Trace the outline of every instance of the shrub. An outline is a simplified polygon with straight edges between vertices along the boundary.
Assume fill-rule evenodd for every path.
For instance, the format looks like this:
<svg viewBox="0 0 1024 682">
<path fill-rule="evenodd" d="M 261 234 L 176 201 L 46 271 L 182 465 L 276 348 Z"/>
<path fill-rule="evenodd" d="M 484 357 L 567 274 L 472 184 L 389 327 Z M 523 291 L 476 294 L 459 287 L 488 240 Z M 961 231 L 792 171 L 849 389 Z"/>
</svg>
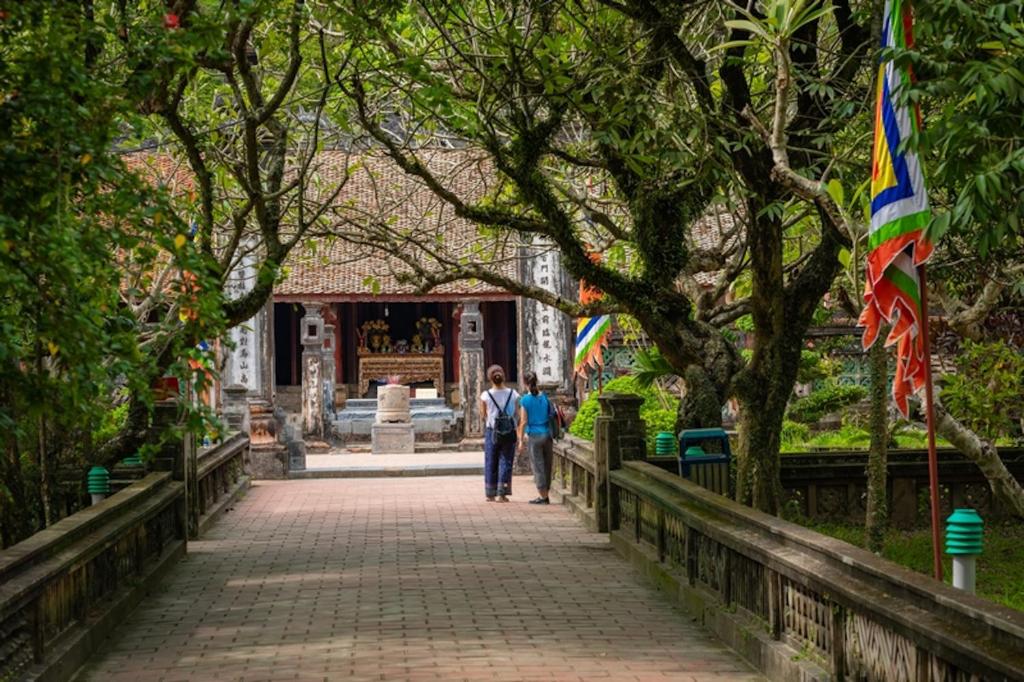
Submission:
<svg viewBox="0 0 1024 682">
<path fill-rule="evenodd" d="M 780 437 L 781 451 L 786 452 L 797 452 L 806 450 L 806 442 L 809 437 L 809 428 L 807 425 L 789 420 L 784 420 Z"/>
<path fill-rule="evenodd" d="M 1024 355 L 1002 342 L 983 344 L 966 341 L 957 359 L 957 374 L 943 377 L 942 399 L 949 410 L 970 428 L 983 437 L 990 440 L 1011 435 L 1019 431 L 1019 421 L 1022 417 L 1021 404 L 1024 393 Z"/>
<path fill-rule="evenodd" d="M 645 399 L 640 409 L 640 415 L 646 426 L 646 439 L 648 452 L 654 452 L 654 441 L 657 433 L 663 431 L 674 432 L 677 411 L 679 402 L 678 398 L 665 395 L 663 391 L 654 386 L 643 388 L 635 376 L 623 376 L 614 379 L 605 384 L 604 391 L 637 395 Z M 587 440 L 593 440 L 595 419 L 600 412 L 600 406 L 597 399 L 598 393 L 592 392 L 581 406 L 569 430 L 572 435 Z"/>
<path fill-rule="evenodd" d="M 826 415 L 858 402 L 866 398 L 868 390 L 859 386 L 848 386 L 836 384 L 829 384 L 824 387 L 814 391 L 807 396 L 793 401 L 788 408 L 787 417 L 791 420 L 806 424 L 810 424 L 816 422 Z"/>
<path fill-rule="evenodd" d="M 831 449 L 854 450 L 867 449 L 870 445 L 871 434 L 866 430 L 850 424 L 844 424 L 840 429 L 833 431 L 824 432 L 807 441 L 807 445 L 813 449 Z"/>
</svg>

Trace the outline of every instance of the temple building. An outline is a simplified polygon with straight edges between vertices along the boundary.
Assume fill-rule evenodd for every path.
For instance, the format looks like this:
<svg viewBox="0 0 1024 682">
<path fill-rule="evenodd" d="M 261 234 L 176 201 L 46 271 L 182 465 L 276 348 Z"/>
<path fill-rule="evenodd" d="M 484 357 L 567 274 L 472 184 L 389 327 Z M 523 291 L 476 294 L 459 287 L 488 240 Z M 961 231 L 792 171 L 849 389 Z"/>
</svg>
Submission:
<svg viewBox="0 0 1024 682">
<path fill-rule="evenodd" d="M 271 300 L 258 316 L 231 331 L 234 349 L 226 351 L 221 384 L 238 392 L 244 387 L 247 398 L 267 401 L 301 430 L 306 441 L 331 444 L 369 443 L 377 387 L 392 380 L 413 387 L 412 414 L 418 442 L 456 442 L 483 436 L 476 396 L 485 388 L 484 369 L 491 364 L 502 364 L 510 381 L 517 383 L 528 368 L 536 372 L 545 391 L 572 395 L 572 319 L 553 308 L 477 280 L 446 281 L 428 290 L 419 289 L 413 266 L 441 274 L 446 264 L 471 258 L 507 278 L 572 298 L 578 285 L 563 272 L 557 250 L 544 245 L 502 241 L 457 216 L 426 187 L 381 156 L 366 155 L 353 165 L 350 156 L 338 153 L 335 166 L 326 151 L 319 172 L 330 180 L 347 173 L 330 232 L 348 236 L 314 238 L 294 251 Z M 436 151 L 429 163 L 460 183 L 459 192 L 469 199 L 482 194 L 482 176 L 459 151 Z M 359 241 L 354 215 L 397 236 L 391 251 Z M 252 264 L 242 260 L 231 282 L 239 294 L 252 279 Z"/>
</svg>

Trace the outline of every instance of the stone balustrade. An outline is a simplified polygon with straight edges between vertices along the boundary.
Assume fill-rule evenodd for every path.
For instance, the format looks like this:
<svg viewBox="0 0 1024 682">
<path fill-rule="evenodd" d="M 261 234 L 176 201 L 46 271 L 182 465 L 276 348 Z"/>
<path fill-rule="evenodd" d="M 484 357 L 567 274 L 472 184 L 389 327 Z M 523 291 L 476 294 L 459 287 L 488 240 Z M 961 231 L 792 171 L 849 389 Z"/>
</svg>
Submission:
<svg viewBox="0 0 1024 682">
<path fill-rule="evenodd" d="M 244 434 L 234 434 L 223 442 L 197 453 L 193 479 L 196 493 L 188 496 L 182 472 L 188 447 L 175 449 L 170 470 L 150 473 L 102 501 L 60 521 L 0 553 L 0 680 L 36 679 L 57 680 L 69 679 L 110 629 L 126 616 L 163 572 L 184 555 L 190 518 L 200 534 L 249 484 L 245 468 L 250 439 Z"/>
<path fill-rule="evenodd" d="M 240 495 L 249 488 L 250 480 L 246 467 L 249 450 L 249 438 L 243 433 L 236 433 L 221 443 L 200 452 L 197 459 L 197 498 L 189 503 L 197 506 L 198 520 L 198 534 L 202 535 L 212 522 Z"/>
<path fill-rule="evenodd" d="M 552 476 L 551 488 L 588 529 L 598 532 L 607 532 L 607 480 L 602 480 L 598 486 L 597 464 L 592 443 L 566 434 L 563 438 L 554 442 Z M 603 510 L 599 515 L 597 509 Z"/>
<path fill-rule="evenodd" d="M 615 395 L 603 397 L 602 418 L 621 419 L 621 424 L 598 425 L 594 448 L 595 462 L 607 461 L 607 522 L 613 547 L 659 587 L 771 679 L 832 680 L 992 681 L 1024 679 L 1024 613 L 991 603 L 914 572 L 848 544 L 733 502 L 645 461 L 634 440 L 640 405 Z M 561 461 L 575 461 L 563 452 Z"/>
<path fill-rule="evenodd" d="M 184 483 L 173 480 L 170 472 L 152 473 L 102 501 L 63 520 L 0 553 L 0 679 L 68 679 L 91 652 L 104 633 L 123 618 L 144 594 L 146 585 L 185 553 L 186 516 Z"/>
</svg>

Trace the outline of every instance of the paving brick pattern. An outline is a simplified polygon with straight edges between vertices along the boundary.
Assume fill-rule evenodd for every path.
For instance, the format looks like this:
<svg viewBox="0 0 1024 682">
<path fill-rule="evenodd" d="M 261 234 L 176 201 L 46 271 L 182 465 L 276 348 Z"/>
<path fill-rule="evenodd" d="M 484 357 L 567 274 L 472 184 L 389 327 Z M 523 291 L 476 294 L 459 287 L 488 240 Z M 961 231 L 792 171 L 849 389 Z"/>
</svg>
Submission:
<svg viewBox="0 0 1024 682">
<path fill-rule="evenodd" d="M 189 544 L 189 555 L 113 634 L 77 678 L 84 680 L 493 680 L 759 680 L 745 664 L 647 585 L 612 550 L 604 537 L 586 532 L 561 506 L 529 506 L 530 480 L 516 478 L 512 504 L 485 503 L 480 479 L 469 477 L 411 479 L 342 479 L 260 482 L 201 540 Z"/>
</svg>

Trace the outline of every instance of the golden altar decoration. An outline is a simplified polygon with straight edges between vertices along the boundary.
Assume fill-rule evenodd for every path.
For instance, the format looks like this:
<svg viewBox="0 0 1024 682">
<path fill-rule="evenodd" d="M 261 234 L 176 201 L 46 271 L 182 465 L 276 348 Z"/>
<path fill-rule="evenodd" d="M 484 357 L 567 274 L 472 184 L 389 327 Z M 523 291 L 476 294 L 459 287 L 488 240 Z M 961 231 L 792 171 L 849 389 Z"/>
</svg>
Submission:
<svg viewBox="0 0 1024 682">
<path fill-rule="evenodd" d="M 392 353 L 372 352 L 360 350 L 358 354 L 358 362 L 359 396 L 364 396 L 368 391 L 370 381 L 396 375 L 400 377 L 401 383 L 406 384 L 423 381 L 431 381 L 440 396 L 444 396 L 444 347 L 437 347 L 430 353 Z"/>
<path fill-rule="evenodd" d="M 390 335 L 390 326 L 386 320 L 378 319 L 365 321 L 357 330 L 358 344 L 358 396 L 366 396 L 371 380 L 395 377 L 403 384 L 426 381 L 432 382 L 439 396 L 444 396 L 444 347 L 439 343 L 441 324 L 434 318 L 423 317 L 415 323 L 416 332 L 411 345 L 403 339 L 393 341 Z"/>
</svg>

